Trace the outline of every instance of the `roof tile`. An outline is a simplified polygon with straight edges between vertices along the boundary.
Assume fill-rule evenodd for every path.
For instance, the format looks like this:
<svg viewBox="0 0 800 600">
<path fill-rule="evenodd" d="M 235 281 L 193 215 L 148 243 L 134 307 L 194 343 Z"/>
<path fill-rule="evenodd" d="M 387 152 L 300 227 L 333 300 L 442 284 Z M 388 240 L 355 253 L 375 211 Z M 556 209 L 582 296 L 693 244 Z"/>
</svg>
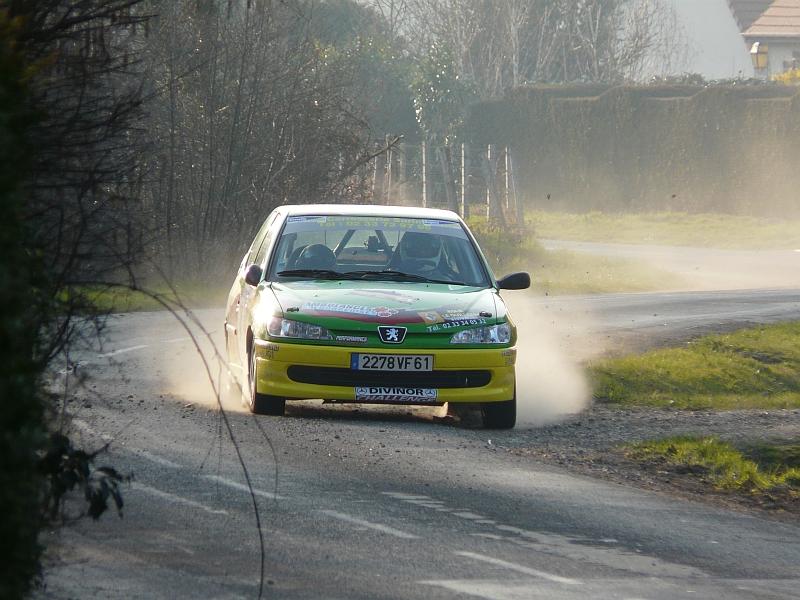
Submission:
<svg viewBox="0 0 800 600">
<path fill-rule="evenodd" d="M 744 36 L 750 38 L 787 38 L 800 37 L 800 0 L 774 0 L 767 10 L 745 31 Z"/>
</svg>

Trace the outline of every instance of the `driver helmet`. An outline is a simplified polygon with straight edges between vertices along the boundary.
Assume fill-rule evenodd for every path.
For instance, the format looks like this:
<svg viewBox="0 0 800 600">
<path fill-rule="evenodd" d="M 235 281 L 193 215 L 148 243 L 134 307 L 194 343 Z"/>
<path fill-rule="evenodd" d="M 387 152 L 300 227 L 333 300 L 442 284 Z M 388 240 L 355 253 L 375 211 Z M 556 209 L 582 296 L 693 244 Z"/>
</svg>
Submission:
<svg viewBox="0 0 800 600">
<path fill-rule="evenodd" d="M 410 231 L 405 233 L 399 245 L 400 257 L 404 265 L 414 267 L 423 270 L 431 270 L 436 269 L 439 265 L 442 254 L 442 245 L 441 238 L 437 235 Z"/>
</svg>

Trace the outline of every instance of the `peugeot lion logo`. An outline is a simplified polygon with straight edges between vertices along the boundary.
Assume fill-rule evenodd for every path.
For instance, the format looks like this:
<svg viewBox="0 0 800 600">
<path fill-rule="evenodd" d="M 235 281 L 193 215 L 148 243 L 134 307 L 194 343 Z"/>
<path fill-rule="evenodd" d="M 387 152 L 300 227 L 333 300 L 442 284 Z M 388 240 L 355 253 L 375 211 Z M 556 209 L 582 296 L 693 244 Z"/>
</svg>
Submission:
<svg viewBox="0 0 800 600">
<path fill-rule="evenodd" d="M 407 331 L 407 327 L 385 326 L 379 326 L 378 329 L 381 341 L 388 344 L 399 344 L 404 341 Z"/>
</svg>

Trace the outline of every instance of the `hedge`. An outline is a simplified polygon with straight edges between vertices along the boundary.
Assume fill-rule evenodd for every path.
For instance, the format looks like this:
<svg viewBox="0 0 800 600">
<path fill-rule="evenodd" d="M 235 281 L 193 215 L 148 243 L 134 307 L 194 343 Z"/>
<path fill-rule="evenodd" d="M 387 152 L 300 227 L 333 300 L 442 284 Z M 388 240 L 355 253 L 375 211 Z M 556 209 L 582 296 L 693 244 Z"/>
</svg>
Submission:
<svg viewBox="0 0 800 600">
<path fill-rule="evenodd" d="M 769 85 L 692 86 L 688 85 L 632 86 L 595 86 L 530 86 L 513 90 L 505 98 L 476 104 L 470 110 L 466 125 L 469 144 L 509 146 L 514 159 L 517 188 L 529 205 L 549 209 L 624 211 L 676 210 L 702 212 L 726 212 L 769 216 L 800 215 L 800 87 Z"/>
</svg>

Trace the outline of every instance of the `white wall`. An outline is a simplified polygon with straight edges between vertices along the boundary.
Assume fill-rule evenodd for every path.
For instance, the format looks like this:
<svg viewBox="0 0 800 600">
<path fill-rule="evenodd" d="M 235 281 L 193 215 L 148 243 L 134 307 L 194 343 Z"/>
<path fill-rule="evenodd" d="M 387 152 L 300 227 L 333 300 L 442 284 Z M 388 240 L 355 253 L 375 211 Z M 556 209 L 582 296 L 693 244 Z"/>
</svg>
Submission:
<svg viewBox="0 0 800 600">
<path fill-rule="evenodd" d="M 770 75 L 775 75 L 785 72 L 784 61 L 789 62 L 793 59 L 793 52 L 800 52 L 800 41 L 796 42 L 787 42 L 767 41 L 769 50 L 768 51 L 770 70 Z"/>
</svg>

